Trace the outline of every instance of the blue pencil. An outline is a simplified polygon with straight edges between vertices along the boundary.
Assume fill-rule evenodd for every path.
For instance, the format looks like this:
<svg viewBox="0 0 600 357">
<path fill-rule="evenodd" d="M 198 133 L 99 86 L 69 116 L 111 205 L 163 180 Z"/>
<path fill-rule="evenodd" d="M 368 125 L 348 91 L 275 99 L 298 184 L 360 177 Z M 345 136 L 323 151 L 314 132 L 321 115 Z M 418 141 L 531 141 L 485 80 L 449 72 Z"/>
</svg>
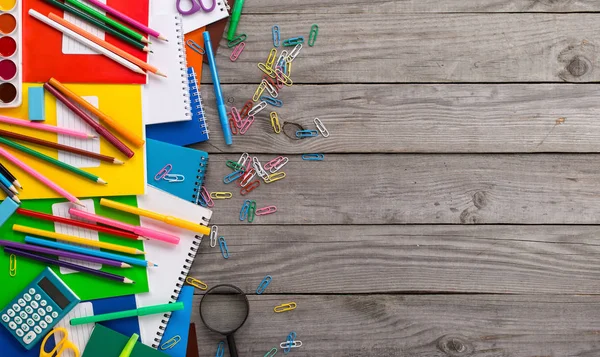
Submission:
<svg viewBox="0 0 600 357">
<path fill-rule="evenodd" d="M 146 267 L 152 266 L 156 266 L 158 265 L 142 259 L 134 258 L 123 255 L 106 252 L 94 249 L 87 248 L 48 240 L 26 236 L 24 242 L 67 251 L 99 257 L 118 261 L 128 263 L 128 264 Z"/>
<path fill-rule="evenodd" d="M 4 175 L 0 173 L 0 181 L 3 184 L 13 192 L 16 194 L 18 194 L 18 192 L 16 188 L 14 186 Z"/>
</svg>

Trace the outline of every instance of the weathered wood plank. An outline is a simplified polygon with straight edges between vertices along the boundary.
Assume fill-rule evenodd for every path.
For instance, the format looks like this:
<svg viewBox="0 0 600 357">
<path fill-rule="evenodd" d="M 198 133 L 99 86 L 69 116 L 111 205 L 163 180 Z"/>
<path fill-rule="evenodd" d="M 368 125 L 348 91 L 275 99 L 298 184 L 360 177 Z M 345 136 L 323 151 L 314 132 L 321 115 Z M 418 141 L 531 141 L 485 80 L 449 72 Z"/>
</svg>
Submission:
<svg viewBox="0 0 600 357">
<path fill-rule="evenodd" d="M 293 330 L 297 332 L 297 339 L 303 342 L 303 346 L 292 351 L 294 356 L 332 356 L 349 357 L 367 356 L 446 357 L 475 356 L 498 357 L 503 356 L 520 357 L 543 356 L 597 356 L 600 352 L 598 341 L 598 313 L 600 298 L 581 296 L 564 297 L 548 296 L 506 296 L 422 295 L 312 296 L 285 295 L 281 296 L 250 296 L 250 316 L 246 323 L 235 335 L 240 356 L 262 356 L 273 347 L 284 341 L 288 333 Z M 201 321 L 196 307 L 191 318 L 195 321 L 200 353 L 204 356 L 212 356 L 222 336 L 208 331 Z M 272 310 L 273 306 L 290 301 L 297 302 L 298 308 L 291 312 L 276 315 Z M 201 299 L 196 295 L 195 307 Z"/>
<path fill-rule="evenodd" d="M 224 144 L 211 85 L 205 85 L 202 90 L 209 126 L 212 131 L 211 140 L 195 147 L 210 152 L 241 152 L 299 153 L 312 152 L 337 153 L 396 153 L 409 152 L 416 153 L 569 152 L 598 152 L 600 148 L 600 129 L 597 118 L 597 100 L 600 96 L 600 85 L 532 84 L 483 85 L 479 84 L 443 85 L 333 85 L 327 86 L 299 85 L 284 89 L 278 98 L 285 102 L 282 108 L 269 107 L 261 112 L 247 134 L 236 136 L 232 147 Z M 314 130 L 313 118 L 320 117 L 331 133 L 331 137 L 302 140 L 293 140 L 282 134 L 276 135 L 270 127 L 269 113 L 274 110 L 278 111 L 281 121 L 295 122 Z M 223 85 L 223 91 L 230 105 L 240 109 L 255 91 L 256 85 Z"/>
<path fill-rule="evenodd" d="M 200 252 L 190 273 L 210 286 L 229 281 L 249 293 L 253 293 L 265 275 L 271 275 L 273 280 L 265 293 L 272 294 L 429 292 L 434 293 L 563 294 L 600 294 L 600 246 L 597 239 L 600 228 L 589 226 L 420 226 L 295 226 L 219 226 L 219 234 L 226 238 L 230 256 L 226 261 L 222 256 L 218 247 L 210 248 L 208 237 L 203 241 Z"/>
<path fill-rule="evenodd" d="M 600 189 L 600 167 L 596 164 L 600 156 L 595 154 L 583 155 L 561 154 L 511 155 L 346 155 L 328 154 L 322 162 L 304 161 L 298 156 L 290 156 L 290 161 L 284 168 L 287 178 L 268 185 L 263 184 L 244 198 L 256 199 L 258 207 L 275 205 L 281 210 L 277 214 L 261 217 L 255 221 L 260 224 L 377 224 L 444 223 L 587 224 L 600 224 L 600 203 L 595 195 Z M 244 199 L 235 183 L 228 185 L 222 183 L 223 177 L 232 171 L 224 165 L 227 159 L 238 160 L 239 154 L 212 154 L 210 158 L 206 180 L 208 191 L 232 191 L 235 198 L 218 202 L 213 220 L 217 224 L 240 224 L 239 211 Z M 276 155 L 258 155 L 263 164 Z"/>
<path fill-rule="evenodd" d="M 600 29 L 599 14 L 526 14 L 348 14 L 340 17 L 327 14 L 298 15 L 280 24 L 283 38 L 301 35 L 308 36 L 311 24 L 318 23 L 320 27 L 318 40 L 314 47 L 305 46 L 293 65 L 292 77 L 296 83 L 342 83 L 471 82 L 529 82 L 600 81 L 600 72 L 593 68 L 599 62 L 598 49 L 595 38 Z M 258 83 L 261 73 L 256 64 L 265 61 L 273 44 L 271 26 L 282 19 L 268 15 L 245 15 L 240 22 L 239 31 L 249 34 L 245 51 L 235 63 L 229 60 L 231 51 L 225 48 L 217 54 L 220 77 L 223 83 Z M 206 70 L 202 77 L 208 80 L 210 74 Z"/>
</svg>

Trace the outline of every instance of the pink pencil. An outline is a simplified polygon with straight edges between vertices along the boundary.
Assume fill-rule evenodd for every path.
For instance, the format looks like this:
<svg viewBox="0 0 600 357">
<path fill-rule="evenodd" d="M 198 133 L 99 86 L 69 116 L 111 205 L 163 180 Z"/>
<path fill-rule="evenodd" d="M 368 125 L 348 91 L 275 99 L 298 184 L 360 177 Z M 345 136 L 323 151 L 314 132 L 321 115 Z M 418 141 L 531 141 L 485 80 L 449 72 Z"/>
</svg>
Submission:
<svg viewBox="0 0 600 357">
<path fill-rule="evenodd" d="M 76 137 L 85 139 L 96 138 L 97 136 L 73 130 L 67 129 L 45 124 L 32 122 L 29 121 L 0 115 L 0 122 L 10 124 L 31 128 L 44 131 Z"/>
<path fill-rule="evenodd" d="M 67 199 L 71 202 L 81 206 L 85 207 L 78 198 L 68 192 L 59 186 L 24 163 L 4 149 L 0 147 L 0 155 L 3 156 L 14 164 L 18 166 L 25 171 L 35 178 L 40 181 L 59 194 Z"/>
<path fill-rule="evenodd" d="M 161 40 L 168 40 L 158 32 L 148 27 L 124 14 L 97 0 L 86 0 L 97 7 L 102 9 L 107 13 L 112 15 L 116 18 L 136 28 L 141 31 Z"/>
<path fill-rule="evenodd" d="M 70 208 L 68 213 L 72 216 L 113 227 L 133 233 L 139 236 L 150 238 L 174 244 L 179 244 L 180 238 L 171 234 L 165 233 L 145 227 L 135 226 L 94 214 L 84 211 L 78 210 L 74 208 Z"/>
</svg>

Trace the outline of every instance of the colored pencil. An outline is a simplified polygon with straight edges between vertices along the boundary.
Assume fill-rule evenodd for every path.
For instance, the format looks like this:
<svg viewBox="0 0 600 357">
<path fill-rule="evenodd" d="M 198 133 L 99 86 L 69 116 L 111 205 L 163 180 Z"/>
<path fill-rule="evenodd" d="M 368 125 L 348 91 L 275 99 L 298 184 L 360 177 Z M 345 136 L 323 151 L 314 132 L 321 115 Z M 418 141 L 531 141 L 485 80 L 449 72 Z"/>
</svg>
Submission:
<svg viewBox="0 0 600 357">
<path fill-rule="evenodd" d="M 21 203 L 20 199 L 18 198 L 14 192 L 13 192 L 7 187 L 2 183 L 0 181 L 0 190 L 4 192 L 5 193 L 7 197 L 11 198 L 13 200 L 18 203 Z"/>
<path fill-rule="evenodd" d="M 90 223 L 72 219 L 53 215 L 21 208 L 18 208 L 16 213 L 26 216 L 49 221 L 60 223 L 100 232 L 124 238 L 127 238 L 135 240 L 146 240 L 144 238 L 132 233 L 108 227 L 97 225 Z"/>
<path fill-rule="evenodd" d="M 154 30 L 130 17 L 99 1 L 95 0 L 86 0 L 90 3 L 103 10 L 107 13 L 127 24 L 137 29 L 143 33 L 146 33 L 156 38 L 163 40 L 167 40 L 167 38 L 163 36 L 157 31 Z"/>
<path fill-rule="evenodd" d="M 99 45 L 56 22 L 51 20 L 47 17 L 32 9 L 27 12 L 31 16 L 60 32 L 61 32 L 67 36 L 104 55 L 110 59 L 118 63 L 134 72 L 145 75 L 145 72 L 140 68 L 134 64 Z"/>
<path fill-rule="evenodd" d="M 39 229 L 31 227 L 14 224 L 12 230 L 24 233 L 67 242 L 98 248 L 105 249 L 122 253 L 138 255 L 141 254 L 146 254 L 142 251 L 138 250 L 138 249 L 110 243 L 83 238 L 73 236 L 49 231 Z"/>
<path fill-rule="evenodd" d="M 15 185 L 19 186 L 19 188 L 23 189 L 22 185 L 19 182 L 13 174 L 1 163 L 0 164 L 0 173 L 1 173 L 5 176 Z"/>
<path fill-rule="evenodd" d="M 4 157 L 20 168 L 25 171 L 36 179 L 41 182 L 60 195 L 64 197 L 71 202 L 81 206 L 85 207 L 78 198 L 71 194 L 67 191 L 44 176 L 36 171 L 26 164 L 21 161 L 17 158 L 4 149 L 0 147 L 0 155 Z"/>
<path fill-rule="evenodd" d="M 56 159 L 37 151 L 0 136 L 0 143 L 11 147 L 15 149 L 50 163 L 64 169 L 86 178 L 97 183 L 106 184 L 108 183 L 101 178 L 76 167 Z"/>
<path fill-rule="evenodd" d="M 112 19 L 93 8 L 79 1 L 75 0 L 64 0 L 71 5 L 106 23 L 111 26 L 121 31 L 127 35 L 135 39 L 145 43 L 149 43 L 148 39 L 141 34 L 135 31 L 130 29 L 122 24 Z"/>
<path fill-rule="evenodd" d="M 77 17 L 102 29 L 106 32 L 136 48 L 145 52 L 150 52 L 149 48 L 142 42 L 129 37 L 115 29 L 107 25 L 103 22 L 67 4 L 62 3 L 56 0 L 44 0 L 54 6 L 72 14 Z"/>
<path fill-rule="evenodd" d="M 22 250 L 58 256 L 59 257 L 69 258 L 116 267 L 121 268 L 130 268 L 131 266 L 129 264 L 113 260 L 102 258 L 97 257 L 89 256 L 82 254 L 65 251 L 37 246 L 33 245 L 20 243 L 11 241 L 0 240 L 0 246 L 3 246 Z"/>
<path fill-rule="evenodd" d="M 78 95 L 66 87 L 54 78 L 51 78 L 48 83 L 64 95 L 96 116 L 109 127 L 126 139 L 132 143 L 137 147 L 142 147 L 146 141 L 142 137 L 133 133 L 119 122 L 107 115 Z"/>
<path fill-rule="evenodd" d="M 41 146 L 52 148 L 62 151 L 69 152 L 80 155 L 99 160 L 116 164 L 123 164 L 124 162 L 113 157 L 105 155 L 99 154 L 74 147 L 40 139 L 33 137 L 0 129 L 0 136 L 5 137 L 9 137 L 13 139 L 22 141 L 27 142 Z M 15 179 L 13 183 L 17 184 L 18 183 Z M 1 166 L 0 171 L 1 173 Z"/>
<path fill-rule="evenodd" d="M 143 259 L 135 258 L 123 255 L 106 252 L 99 250 L 83 247 L 37 238 L 26 236 L 24 242 L 39 245 L 59 249 L 75 252 L 88 255 L 96 256 L 128 263 L 132 265 L 147 267 L 158 266 L 155 264 Z"/>
<path fill-rule="evenodd" d="M 2 174 L 0 174 L 0 183 L 2 183 L 4 185 L 10 190 L 16 194 L 18 194 L 18 193 L 17 189 L 14 186 L 9 180 L 9 179 Z"/>
<path fill-rule="evenodd" d="M 91 274 L 96 276 L 118 281 L 123 283 L 130 284 L 134 283 L 132 280 L 125 277 L 110 273 L 105 272 L 100 270 L 97 270 L 80 265 L 68 262 L 50 258 L 44 256 L 31 253 L 21 250 L 8 247 L 5 247 L 4 250 L 5 253 L 13 254 L 24 257 L 39 261 L 46 264 L 55 265 L 67 268 L 74 270 Z"/>
<path fill-rule="evenodd" d="M 129 158 L 133 157 L 135 153 L 119 139 L 108 130 L 99 124 L 86 113 L 78 107 L 73 104 L 72 102 L 56 89 L 47 83 L 45 83 L 44 88 L 54 96 L 58 100 L 66 106 L 90 126 L 100 135 L 122 153 Z"/>
<path fill-rule="evenodd" d="M 0 122 L 39 130 L 49 132 L 75 137 L 79 138 L 86 139 L 96 138 L 97 136 L 69 129 L 62 128 L 50 125 L 28 121 L 29 120 L 18 119 L 10 117 L 0 115 Z"/>
</svg>

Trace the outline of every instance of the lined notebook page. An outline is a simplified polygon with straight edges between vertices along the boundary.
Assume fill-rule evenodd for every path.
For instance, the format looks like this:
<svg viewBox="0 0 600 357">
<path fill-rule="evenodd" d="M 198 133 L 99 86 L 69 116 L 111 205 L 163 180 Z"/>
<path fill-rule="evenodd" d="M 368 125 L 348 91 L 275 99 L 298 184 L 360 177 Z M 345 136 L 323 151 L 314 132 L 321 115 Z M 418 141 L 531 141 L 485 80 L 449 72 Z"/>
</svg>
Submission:
<svg viewBox="0 0 600 357">
<path fill-rule="evenodd" d="M 76 130 L 90 134 L 97 134 L 92 128 L 62 103 L 58 100 L 56 104 L 57 116 L 57 126 L 70 129 Z M 75 147 L 96 153 L 100 153 L 100 139 L 85 139 L 77 138 L 65 135 L 58 135 L 58 143 Z M 100 160 L 89 158 L 84 156 L 58 150 L 58 159 L 61 161 L 79 168 L 100 167 Z M 97 108 L 99 107 L 99 98 L 95 96 L 83 96 L 82 98 Z M 90 113 L 77 104 L 74 104 L 87 113 Z M 95 116 L 90 115 L 97 123 L 99 121 Z"/>
<path fill-rule="evenodd" d="M 99 55 L 101 54 L 95 51 L 75 40 L 63 34 L 62 41 L 62 52 L 65 54 L 84 54 Z M 85 21 L 84 21 L 68 12 L 65 11 L 63 16 L 65 20 L 72 23 L 98 37 L 104 40 L 105 38 L 105 32 L 101 29 Z M 102 13 L 105 14 L 104 10 L 98 9 L 97 10 Z M 106 0 L 98 0 L 103 3 L 106 4 Z"/>
<path fill-rule="evenodd" d="M 70 321 L 73 318 L 89 316 L 94 314 L 93 306 L 91 302 L 79 302 L 55 327 L 62 327 L 66 329 L 68 334 L 68 339 L 74 343 L 81 353 L 83 352 L 90 338 L 93 328 L 96 324 L 86 324 L 75 326 L 71 326 Z M 70 350 L 65 350 L 61 357 L 76 357 L 74 353 Z M 54 335 L 55 343 L 57 343 L 64 337 L 60 333 Z"/>
</svg>

